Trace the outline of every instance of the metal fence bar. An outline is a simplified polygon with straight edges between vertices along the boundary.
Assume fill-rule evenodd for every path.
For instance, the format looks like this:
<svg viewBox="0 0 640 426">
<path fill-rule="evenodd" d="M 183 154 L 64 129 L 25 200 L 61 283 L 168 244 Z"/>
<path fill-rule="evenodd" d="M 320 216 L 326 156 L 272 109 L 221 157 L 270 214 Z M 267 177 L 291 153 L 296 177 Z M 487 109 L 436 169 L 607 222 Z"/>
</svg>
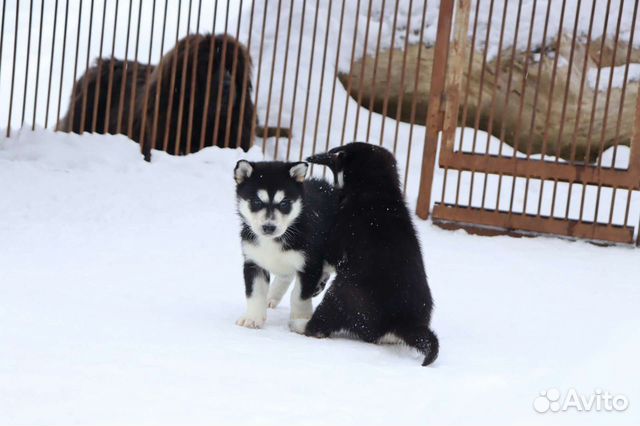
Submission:
<svg viewBox="0 0 640 426">
<path fill-rule="evenodd" d="M 187 116 L 187 132 L 185 152 L 192 152 L 193 121 L 195 112 L 195 104 L 197 72 L 199 59 L 199 48 L 202 41 L 201 38 L 196 38 L 194 49 L 194 57 L 192 67 L 190 91 L 190 101 Z M 196 27 L 196 32 L 199 32 L 201 20 L 202 4 L 202 0 L 199 0 L 198 7 Z"/>
<path fill-rule="evenodd" d="M 207 76 L 205 88 L 205 95 L 203 111 L 208 111 L 211 100 L 211 91 L 212 69 L 213 65 L 215 48 L 217 39 L 216 37 L 212 37 L 210 50 L 209 50 L 207 70 Z M 202 120 L 200 142 L 199 149 L 204 148 L 205 144 L 206 133 L 208 117 L 208 114 L 204 114 Z M 217 20 L 218 2 L 215 2 L 211 33 L 214 34 Z M 262 58 L 262 41 L 261 44 L 261 49 L 260 58 Z M 260 73 L 258 73 L 258 85 L 260 80 Z M 265 20 L 266 18 L 266 3 L 265 5 Z M 253 119 L 255 120 L 255 110 Z M 252 135 L 253 133 L 254 127 L 252 127 Z"/>
<path fill-rule="evenodd" d="M 540 85 L 541 78 L 536 79 L 533 105 L 532 110 L 531 120 L 529 128 L 529 134 L 527 139 L 526 158 L 529 162 L 531 158 L 532 152 L 532 139 L 534 132 L 538 108 Z M 538 76 L 542 75 L 542 69 L 546 53 L 546 39 L 547 39 L 552 2 L 550 0 L 547 4 L 544 27 L 542 40 L 540 48 L 540 60 L 538 66 Z M 531 183 L 531 176 L 527 175 L 525 179 L 524 197 L 523 206 L 523 214 L 527 214 L 527 209 L 530 185 Z M 541 186 L 543 184 L 541 180 Z"/>
<path fill-rule="evenodd" d="M 316 8 L 314 16 L 314 20 L 312 40 L 310 56 L 310 63 L 309 70 L 307 78 L 307 91 L 311 85 L 312 74 L 313 66 L 315 55 L 316 39 L 318 22 L 319 8 L 319 0 L 316 0 Z M 299 157 L 298 161 L 302 161 L 303 157 L 304 147 L 306 136 L 306 129 L 308 118 L 309 96 L 306 96 L 305 103 L 303 115 L 303 123 L 301 132 L 301 137 Z"/>
<path fill-rule="evenodd" d="M 6 6 L 7 0 L 3 0 L 2 15 L 2 19 L 0 25 L 0 77 L 1 77 L 2 66 L 3 60 L 2 62 L 4 43 L 4 38 L 5 32 L 4 30 L 5 26 L 6 10 Z"/>
<path fill-rule="evenodd" d="M 151 130 L 151 138 L 145 144 L 141 144 L 145 158 L 149 162 L 151 149 L 157 148 L 158 120 L 159 116 L 160 98 L 159 94 L 162 86 L 163 72 L 164 66 L 158 66 L 157 73 L 157 79 L 155 87 L 156 95 L 154 99 L 153 118 Z M 168 0 L 165 0 L 162 27 L 160 49 L 160 57 L 163 54 L 166 31 L 166 23 L 168 8 Z M 142 132 L 143 138 L 146 132 L 146 127 Z M 162 59 L 160 59 L 160 65 L 162 65 Z M 207 85 L 207 94 L 209 88 Z M 145 109 L 145 116 L 147 112 Z"/>
<path fill-rule="evenodd" d="M 22 101 L 21 128 L 24 125 L 25 119 L 27 100 L 27 90 L 29 79 L 29 67 L 30 63 L 31 43 L 32 28 L 33 6 L 33 0 L 30 0 L 29 5 L 28 35 L 27 41 L 26 56 L 25 76 L 24 83 Z"/>
<path fill-rule="evenodd" d="M 240 115 L 238 127 L 238 132 L 236 142 L 236 146 L 238 146 L 242 137 L 244 130 L 244 110 L 247 100 L 246 92 L 250 80 L 249 80 L 251 73 L 249 68 L 251 64 L 246 64 L 247 69 L 243 76 L 240 104 L 240 111 L 243 111 Z M 254 13 L 255 7 L 255 2 L 252 2 L 251 9 L 248 35 L 247 48 L 250 48 L 253 30 Z M 253 135 L 250 135 L 251 141 L 252 146 L 254 141 Z M 252 114 L 255 114 L 256 108 L 254 105 Z M 289 158 L 289 151 L 287 152 L 287 158 Z M 290 146 L 288 143 L 288 151 Z M 250 103 L 251 99 L 248 100 Z"/>
<path fill-rule="evenodd" d="M 619 37 L 623 13 L 624 0 L 620 0 L 618 16 L 612 57 L 611 62 L 611 71 L 609 74 L 609 78 L 603 118 L 602 132 L 601 133 L 599 151 L 600 154 L 597 161 L 597 167 L 602 168 L 602 153 L 604 152 L 605 142 L 605 134 L 608 122 L 608 114 L 610 105 L 613 80 L 613 68 L 615 65 L 615 61 L 617 53 Z M 598 220 L 598 214 L 600 211 L 600 205 L 602 185 L 598 183 L 597 188 L 595 208 L 593 223 L 595 224 Z"/>
<path fill-rule="evenodd" d="M 74 62 L 73 77 L 73 83 L 71 99 L 73 103 L 74 102 L 76 86 L 75 83 L 77 76 L 78 60 L 80 43 L 80 39 L 82 24 L 82 1 L 78 9 L 78 20 L 76 36 L 75 58 Z M 73 121 L 75 109 L 76 108 L 72 107 L 68 111 L 69 117 L 66 128 L 61 130 L 68 131 L 72 131 L 73 127 Z M 93 1 L 92 4 L 93 7 Z"/>
<path fill-rule="evenodd" d="M 410 115 L 410 119 L 407 151 L 405 161 L 405 168 L 403 182 L 403 193 L 406 194 L 410 161 L 412 150 L 413 136 L 416 114 L 418 85 L 420 80 L 421 61 L 424 43 L 423 42 L 424 30 L 427 8 L 427 2 L 424 2 L 422 11 L 421 24 L 419 34 L 419 40 L 414 82 L 413 91 L 414 95 L 412 97 Z M 446 180 L 443 184 L 443 194 L 446 183 Z M 371 109 L 369 115 L 369 120 L 371 117 Z M 445 200 L 443 196 L 441 200 Z"/>
<path fill-rule="evenodd" d="M 122 116 L 124 105 L 124 100 L 126 92 L 126 88 L 129 64 L 128 60 L 130 40 L 133 0 L 129 0 L 129 5 L 127 17 L 127 21 L 126 42 L 125 47 L 124 70 L 121 82 L 120 83 L 120 93 L 118 103 L 116 126 L 116 133 L 121 133 L 122 123 Z M 133 91 L 129 94 L 133 100 L 135 95 Z M 130 84 L 134 84 L 133 80 Z"/>
<path fill-rule="evenodd" d="M 480 116 L 485 79 L 487 64 L 487 60 L 491 30 L 491 26 L 493 21 L 494 0 L 490 0 L 488 16 L 488 21 L 485 38 L 485 45 L 483 53 L 481 70 L 480 73 L 480 81 L 478 93 L 476 112 L 474 119 L 472 145 L 471 153 L 476 153 L 478 131 L 480 124 Z M 471 172 L 469 190 L 469 196 L 467 204 L 468 209 L 472 207 L 476 172 L 473 168 Z M 487 137 L 487 149 L 490 141 Z M 482 0 L 476 0 L 479 5 Z M 467 77 L 471 80 L 471 74 Z M 472 51 L 470 55 L 474 55 Z"/>
<path fill-rule="evenodd" d="M 290 113 L 289 126 L 290 131 L 287 137 L 286 160 L 290 160 L 291 145 L 292 137 L 292 131 L 296 107 L 297 96 L 300 66 L 300 61 L 302 50 L 306 9 L 307 1 L 302 2 L 302 9 L 300 21 L 299 34 L 296 65 L 294 77 L 295 84 L 293 88 L 292 101 L 292 105 Z"/>
<path fill-rule="evenodd" d="M 233 83 L 230 90 L 230 94 L 227 107 L 227 121 L 225 126 L 224 147 L 229 147 L 229 142 L 231 127 L 233 121 L 231 117 L 236 94 L 235 90 L 237 82 L 238 62 L 240 51 L 240 46 L 236 45 L 234 51 L 234 55 L 232 63 L 231 80 Z M 235 40 L 239 43 L 240 37 L 241 22 L 242 14 L 239 13 L 237 21 Z M 250 72 L 250 62 L 243 57 L 245 75 Z M 243 1 L 240 0 L 239 9 L 241 12 L 243 5 Z M 240 146 L 240 139 L 236 138 L 236 146 Z M 240 108 L 239 113 L 240 116 L 244 115 L 244 111 Z M 241 128 L 237 129 L 238 133 L 241 132 Z"/>
<path fill-rule="evenodd" d="M 587 163 L 590 155 L 593 127 L 595 119 L 595 114 L 600 84 L 601 70 L 600 65 L 602 64 L 607 31 L 608 27 L 608 18 L 611 7 L 611 0 L 608 0 L 607 3 L 605 15 L 607 18 L 604 23 L 603 35 L 600 46 L 600 51 L 596 76 L 594 92 L 587 139 L 587 146 L 583 162 Z M 583 186 L 581 195 L 580 204 L 579 219 L 582 220 L 584 216 L 584 206 L 586 194 L 586 186 Z"/>
<path fill-rule="evenodd" d="M 346 0 L 342 0 L 342 4 L 341 9 L 337 43 L 338 49 L 336 49 L 335 64 L 335 68 L 333 81 L 332 86 L 327 128 L 330 129 L 332 124 L 333 113 L 335 102 L 335 93 L 336 85 L 338 80 L 337 76 L 338 76 L 339 65 L 340 49 L 342 39 L 345 7 Z M 330 136 L 330 132 L 327 132 L 327 136 L 325 142 L 325 151 L 329 151 Z M 327 168 L 323 166 L 323 178 L 326 177 Z M 292 117 L 293 120 L 293 114 Z"/>
<path fill-rule="evenodd" d="M 85 124 L 88 93 L 88 78 L 83 78 L 82 98 L 80 124 L 78 133 L 81 134 L 84 132 Z M 92 0 L 90 6 L 88 32 L 89 36 L 87 42 L 87 47 L 85 65 L 85 70 L 89 69 L 90 60 L 91 44 L 92 38 L 91 38 L 93 26 L 94 0 Z M 70 128 L 65 130 L 70 131 L 73 127 L 74 116 L 75 108 L 71 107 L 69 112 L 70 116 L 69 123 Z M 74 91 L 75 89 L 75 83 L 74 85 Z M 74 97 L 72 94 L 72 100 Z"/>
<path fill-rule="evenodd" d="M 175 132 L 176 148 L 176 152 L 179 153 L 181 148 L 186 155 L 189 151 L 186 146 L 182 146 L 183 142 L 182 135 L 182 123 L 184 111 L 184 100 L 186 92 L 187 74 L 187 68 L 190 58 L 190 37 L 189 39 L 193 1 L 189 0 L 188 6 L 186 30 L 186 38 L 184 41 L 184 54 L 182 58 L 182 70 L 180 76 L 180 96 L 177 115 L 177 120 Z M 196 64 L 191 64 L 194 69 Z M 180 45 L 176 42 L 176 48 Z"/>
<path fill-rule="evenodd" d="M 516 50 L 522 13 L 522 2 L 518 2 L 518 8 L 516 14 L 516 22 L 511 51 L 511 59 L 509 67 L 505 100 L 503 106 L 503 111 L 507 110 L 511 96 L 513 77 L 513 72 L 515 65 Z M 502 120 L 499 136 L 500 141 L 499 146 L 498 156 L 502 156 L 503 154 L 504 139 L 506 134 L 506 120 Z M 500 173 L 498 178 L 497 191 L 498 196 L 496 198 L 495 211 L 499 210 L 500 204 L 502 186 L 504 174 Z M 505 0 L 503 7 L 506 9 L 509 0 Z M 508 201 L 511 206 L 513 197 Z M 515 182 L 515 177 L 511 177 L 512 182 Z M 521 96 L 525 96 L 523 92 Z M 516 155 L 514 151 L 514 156 Z"/>
<path fill-rule="evenodd" d="M 571 151 L 569 159 L 569 164 L 574 164 L 576 159 L 577 134 L 582 110 L 584 91 L 585 84 L 589 60 L 589 55 L 585 54 L 582 71 L 582 76 L 580 84 L 575 122 L 573 130 L 573 135 L 571 139 Z M 588 53 L 590 48 L 595 16 L 597 0 L 593 0 L 591 10 L 585 50 Z M 569 217 L 570 206 L 573 193 L 573 189 L 574 181 L 569 181 L 568 190 L 568 194 L 565 209 L 565 214 L 564 218 L 566 221 Z M 556 158 L 556 162 L 558 162 L 560 158 Z"/>
<path fill-rule="evenodd" d="M 576 8 L 576 16 L 574 22 L 568 65 L 567 76 L 565 83 L 565 90 L 563 96 L 563 104 L 560 119 L 560 124 L 558 138 L 555 151 L 555 161 L 558 162 L 560 157 L 563 143 L 562 135 L 563 136 L 566 114 L 568 103 L 568 99 L 571 76 L 575 56 L 575 52 L 577 37 L 582 0 L 578 0 Z M 558 194 L 558 180 L 554 178 L 551 200 L 550 215 L 555 216 L 556 201 Z M 560 57 L 560 41 L 558 41 L 558 47 L 556 56 Z M 558 40 L 561 36 L 560 30 L 558 34 Z M 541 189 L 540 203 L 542 199 L 542 191 Z M 538 211 L 540 213 L 540 207 Z"/>
<path fill-rule="evenodd" d="M 94 93 L 94 101 L 92 113 L 92 119 L 91 132 L 95 133 L 97 128 L 98 114 L 99 97 L 101 89 L 102 70 L 103 60 L 103 56 L 104 38 L 106 22 L 106 11 L 107 3 L 105 0 L 103 3 L 103 9 L 101 25 L 101 31 L 99 52 L 97 68 L 97 74 L 96 85 Z M 104 128 L 100 130 L 104 133 Z M 81 132 L 82 134 L 82 127 Z"/>
<path fill-rule="evenodd" d="M 133 131 L 135 108 L 136 110 L 137 90 L 137 83 L 139 68 L 139 54 L 140 38 L 141 20 L 143 4 L 143 0 L 140 0 L 138 9 L 137 24 L 136 38 L 134 56 L 134 60 L 132 82 L 131 97 L 129 105 L 129 113 L 127 119 L 127 128 L 126 133 L 130 138 L 134 138 Z M 146 110 L 144 110 L 143 115 L 146 115 Z M 155 6 L 152 13 L 155 14 Z M 141 136 L 138 131 L 138 139 Z M 154 18 L 152 15 L 152 22 Z"/>
<path fill-rule="evenodd" d="M 368 104 L 369 113 L 367 123 L 366 140 L 369 141 L 371 124 L 374 104 L 375 93 L 377 72 L 381 41 L 382 28 L 384 20 L 383 18 L 385 10 L 386 0 L 382 0 L 379 25 L 378 27 L 378 31 L 374 61 L 374 64 L 372 76 L 372 86 L 371 91 L 372 95 L 369 100 L 369 106 Z M 362 68 L 364 68 L 365 63 L 363 58 Z M 426 1 L 425 3 L 425 9 L 426 7 Z"/>
<path fill-rule="evenodd" d="M 344 146 L 345 138 L 345 132 L 347 123 L 348 113 L 349 100 L 349 96 L 347 96 L 345 102 L 344 111 L 344 115 L 342 127 L 342 132 L 340 140 L 340 144 Z M 358 20 L 356 20 L 353 37 L 353 40 L 351 50 L 351 54 L 350 69 L 354 69 L 355 59 L 355 55 L 357 39 L 358 27 Z M 347 78 L 347 86 L 346 90 L 348 94 L 351 93 L 352 81 L 352 76 L 350 72 Z M 361 0 L 357 0 L 356 15 L 359 15 L 360 8 L 360 4 Z M 306 119 L 306 112 L 305 117 Z"/>
<path fill-rule="evenodd" d="M 635 28 L 638 11 L 638 2 L 635 2 L 634 7 L 630 35 L 625 62 L 624 83 L 622 88 L 619 106 L 619 110 L 614 139 L 613 152 L 611 164 L 611 167 L 615 168 L 616 166 L 617 152 L 621 128 L 621 124 L 624 108 L 624 103 L 626 92 L 629 73 Z M 613 219 L 617 190 L 621 187 L 614 184 L 612 191 L 608 224 L 612 225 Z M 625 213 L 625 225 L 628 225 L 631 197 L 631 191 L 627 191 L 627 199 Z M 601 152 L 600 160 L 601 162 L 602 154 Z M 612 70 L 614 65 L 612 63 Z M 611 74 L 613 77 L 613 72 Z"/>
<path fill-rule="evenodd" d="M 31 128 L 33 132 L 35 130 L 38 100 L 39 86 L 40 68 L 42 53 L 41 49 L 42 45 L 43 24 L 44 10 L 45 0 L 41 0 L 41 5 L 39 23 L 38 43 L 35 81 L 34 96 L 33 109 L 32 124 Z M 0 43 L 0 58 L 2 55 L 1 41 Z"/>
<path fill-rule="evenodd" d="M 405 77 L 408 48 L 408 44 L 410 29 L 412 10 L 413 4 L 413 0 L 410 0 L 407 13 L 407 18 L 403 56 L 401 69 L 400 86 L 400 90 L 397 103 L 395 117 L 395 121 L 396 119 L 393 141 L 393 149 L 392 151 L 395 157 L 397 151 L 397 146 L 399 127 L 401 119 L 405 85 Z"/>
<path fill-rule="evenodd" d="M 170 134 L 173 110 L 173 102 L 175 94 L 175 90 L 177 67 L 177 63 L 179 54 L 176 51 L 172 57 L 171 72 L 167 108 L 162 145 L 162 151 L 168 151 L 168 146 Z M 182 4 L 182 0 L 178 0 L 178 12 L 176 18 L 176 23 L 175 46 L 177 47 L 180 37 L 180 28 Z M 179 154 L 180 144 L 177 140 L 174 149 L 174 154 Z M 162 91 L 157 95 L 162 96 Z"/>
<path fill-rule="evenodd" d="M 267 143 L 267 128 L 269 121 L 269 117 L 273 85 L 273 78 L 269 82 L 269 86 L 267 100 L 267 108 L 265 116 L 263 139 L 263 153 L 265 152 Z M 281 13 L 281 6 L 282 0 L 278 0 L 277 13 L 276 23 L 275 27 L 275 31 L 274 46 L 278 46 L 278 40 L 280 23 Z M 278 49 L 274 48 L 273 51 L 271 67 L 271 71 L 270 76 L 274 74 L 276 59 L 276 54 Z"/>
<path fill-rule="evenodd" d="M 104 121 L 105 130 L 103 132 L 107 134 L 110 133 L 110 114 L 112 97 L 113 89 L 113 84 L 115 60 L 115 45 L 117 32 L 117 28 L 119 7 L 119 1 L 121 0 L 116 0 L 115 4 L 115 8 L 113 26 L 113 30 L 111 52 L 109 64 L 109 71 L 106 103 Z"/>
<path fill-rule="evenodd" d="M 495 99 L 501 72 L 502 48 L 504 40 L 504 35 L 506 20 L 506 15 L 508 7 L 506 3 L 503 6 L 503 12 L 501 17 L 499 42 L 498 45 L 498 51 L 496 60 L 494 77 L 495 81 L 491 95 L 491 101 L 486 132 L 488 136 L 485 146 L 485 155 L 489 154 L 490 141 L 489 139 L 493 129 L 495 109 Z M 487 174 L 484 174 L 482 190 L 481 207 L 484 208 L 486 204 L 487 184 L 489 179 Z M 490 16 L 492 16 L 493 10 L 493 3 L 492 1 Z M 488 50 L 488 37 L 485 49 Z M 496 198 L 499 201 L 499 191 Z M 488 30 L 486 34 L 490 34 Z"/>
<path fill-rule="evenodd" d="M 279 103 L 277 121 L 275 140 L 274 158 L 278 159 L 278 154 L 280 130 L 282 116 L 283 102 L 284 98 L 287 69 L 289 57 L 291 33 L 294 7 L 295 2 L 291 0 L 287 29 L 287 33 L 285 45 L 286 46 L 283 67 L 282 81 L 279 99 Z M 331 8 L 329 4 L 329 10 Z"/>
<path fill-rule="evenodd" d="M 372 0 L 369 0 L 368 5 L 366 26 L 363 47 L 363 54 L 361 59 L 358 92 L 356 100 L 359 107 L 356 110 L 356 116 L 354 125 L 353 140 L 357 140 L 357 132 L 359 124 L 360 107 L 362 106 L 362 95 L 364 72 L 366 65 L 368 43 L 370 28 L 372 4 Z M 381 13 L 380 22 L 382 22 L 383 13 Z M 328 32 L 329 25 L 327 25 L 327 34 Z M 329 7 L 331 6 L 331 2 L 329 2 Z"/>
<path fill-rule="evenodd" d="M 147 118 L 149 117 L 148 100 L 150 92 L 150 84 L 145 84 L 142 106 L 142 113 L 141 122 L 139 130 L 139 141 L 141 153 L 143 154 L 145 161 L 150 161 L 151 141 L 145 141 L 145 137 L 147 134 Z M 153 43 L 154 37 L 152 36 L 149 41 L 149 45 L 147 62 L 147 66 L 145 69 L 145 80 L 147 80 L 150 73 L 149 71 L 151 63 L 153 50 Z M 150 34 L 154 35 L 155 26 L 156 0 L 153 0 L 152 6 Z M 142 3 L 140 7 L 142 10 Z"/>
<path fill-rule="evenodd" d="M 62 94 L 64 82 L 64 76 L 66 51 L 67 33 L 68 26 L 69 4 L 69 0 L 66 1 L 65 10 L 63 32 L 63 43 L 61 61 L 61 66 L 59 84 L 58 98 L 56 120 L 55 129 L 59 131 L 60 116 L 61 110 Z"/>
<path fill-rule="evenodd" d="M 383 145 L 385 124 L 388 110 L 388 103 L 390 83 L 390 78 L 391 74 L 395 41 L 397 21 L 399 5 L 399 1 L 396 0 L 395 4 L 393 21 L 392 28 L 391 43 L 389 51 L 386 74 L 386 82 L 382 111 L 380 135 L 379 141 L 379 145 L 382 146 Z"/>
<path fill-rule="evenodd" d="M 327 14 L 327 22 L 324 42 L 324 46 L 321 70 L 320 75 L 320 84 L 318 94 L 318 103 L 316 111 L 315 122 L 313 136 L 312 153 L 316 154 L 317 138 L 318 129 L 320 121 L 320 114 L 322 103 L 322 97 L 324 86 L 324 76 L 326 65 L 327 51 L 327 47 L 329 36 L 330 30 L 330 26 L 329 24 L 331 15 L 332 7 L 331 8 L 332 3 L 330 1 Z"/>
<path fill-rule="evenodd" d="M 555 47 L 555 54 L 553 60 L 551 79 L 548 95 L 550 100 L 554 92 L 558 67 L 558 61 L 561 55 L 560 51 L 561 47 L 562 36 L 566 9 L 566 0 L 562 0 L 562 4 Z M 551 111 L 553 102 L 549 101 L 547 107 L 545 119 L 545 124 L 543 132 L 542 152 L 541 154 L 542 158 L 546 157 L 549 134 L 549 125 L 551 118 Z M 543 181 L 541 181 L 538 198 L 537 215 L 541 216 L 541 211 L 545 186 Z M 550 215 L 553 215 L 553 211 L 554 205 L 552 200 L 551 212 Z M 540 55 L 544 55 L 543 51 Z M 543 59 L 541 56 L 541 64 Z M 565 101 L 563 105 L 567 105 Z"/>
<path fill-rule="evenodd" d="M 263 5 L 264 9 L 261 29 L 262 29 L 261 33 L 259 49 L 259 57 L 257 71 L 257 76 L 255 90 L 255 98 L 254 105 L 258 106 L 260 95 L 260 87 L 262 71 L 262 65 L 264 42 L 265 29 L 268 7 L 269 0 L 265 0 Z M 253 112 L 251 122 L 251 133 L 252 141 L 254 140 L 257 121 L 257 112 L 258 108 L 256 107 Z M 315 35 L 314 38 L 315 41 Z"/>
<path fill-rule="evenodd" d="M 221 96 L 222 88 L 223 78 L 219 78 L 216 94 L 216 103 L 214 125 L 212 139 L 212 145 L 217 147 L 218 141 L 218 134 L 220 122 L 220 118 L 222 95 Z M 226 36 L 223 41 L 220 65 L 220 72 L 224 74 L 226 67 L 228 48 L 228 39 Z M 229 18 L 230 0 L 227 0 L 225 16 L 224 33 L 227 34 L 228 30 Z M 270 86 L 273 82 L 271 79 Z M 276 34 L 278 30 L 276 27 Z M 280 10 L 278 9 L 278 15 Z"/>
<path fill-rule="evenodd" d="M 527 85 L 524 77 L 522 81 L 520 100 L 518 114 L 514 131 L 514 139 L 513 146 L 514 154 L 512 160 L 512 169 L 515 171 L 518 161 L 517 156 L 520 146 L 520 138 L 521 134 L 522 118 L 524 110 L 524 104 Z M 535 18 L 537 7 L 537 0 L 533 0 L 531 16 L 527 41 L 527 46 L 525 52 L 525 63 L 523 73 L 526 77 L 528 73 L 532 44 L 533 31 L 535 22 Z M 514 206 L 516 183 L 515 173 L 512 173 L 513 178 L 512 179 L 509 202 L 508 217 L 512 219 L 514 212 Z M 523 209 L 526 209 L 526 199 L 525 201 Z"/>
<path fill-rule="evenodd" d="M 11 79 L 11 84 L 9 100 L 9 110 L 7 123 L 6 136 L 10 138 L 11 132 L 11 120 L 14 102 L 13 101 L 15 80 L 16 58 L 17 51 L 18 33 L 19 17 L 20 3 L 18 0 L 16 3 L 15 25 L 14 30 L 14 36 L 13 57 Z M 4 13 L 3 18 L 4 20 Z"/>
<path fill-rule="evenodd" d="M 472 71 L 473 61 L 473 54 L 475 50 L 476 43 L 480 1 L 477 0 L 475 10 L 473 27 L 472 32 L 471 43 L 468 54 L 468 61 L 466 87 L 464 91 L 464 99 L 462 109 L 462 118 L 461 125 L 464 129 L 467 120 L 469 96 L 470 90 L 470 76 Z M 462 173 L 458 173 L 456 181 L 455 198 L 455 205 L 459 205 L 459 200 L 462 177 Z M 459 29 L 460 33 L 456 38 L 462 46 L 460 54 L 464 55 L 467 54 L 466 50 L 466 39 L 461 37 L 463 36 L 462 29 Z M 448 167 L 444 166 L 444 184 L 447 181 L 449 172 Z M 463 132 L 461 130 L 459 141 L 460 149 L 462 146 Z M 465 38 L 468 25 L 464 28 L 465 33 Z"/>
</svg>

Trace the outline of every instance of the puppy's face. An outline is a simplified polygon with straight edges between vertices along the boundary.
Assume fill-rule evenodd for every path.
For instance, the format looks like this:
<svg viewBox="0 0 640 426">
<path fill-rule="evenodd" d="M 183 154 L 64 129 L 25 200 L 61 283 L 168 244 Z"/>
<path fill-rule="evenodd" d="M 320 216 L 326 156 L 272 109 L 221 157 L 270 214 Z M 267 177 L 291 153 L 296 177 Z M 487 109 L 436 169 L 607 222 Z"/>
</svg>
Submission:
<svg viewBox="0 0 640 426">
<path fill-rule="evenodd" d="M 302 211 L 303 205 L 303 183 L 308 167 L 307 163 L 257 162 L 253 163 L 243 160 L 237 163 L 234 173 L 237 186 L 238 211 L 244 223 L 250 227 L 253 233 L 260 237 L 273 238 L 281 237 L 296 220 Z"/>
<path fill-rule="evenodd" d="M 338 188 L 343 188 L 351 181 L 358 178 L 363 179 L 369 176 L 372 176 L 380 172 L 385 173 L 391 171 L 395 173 L 395 160 L 392 154 L 387 150 L 381 147 L 370 144 L 358 142 L 353 142 L 342 146 L 334 148 L 325 153 L 317 154 L 308 158 L 308 162 L 327 166 L 331 169 L 334 176 L 334 185 Z"/>
</svg>

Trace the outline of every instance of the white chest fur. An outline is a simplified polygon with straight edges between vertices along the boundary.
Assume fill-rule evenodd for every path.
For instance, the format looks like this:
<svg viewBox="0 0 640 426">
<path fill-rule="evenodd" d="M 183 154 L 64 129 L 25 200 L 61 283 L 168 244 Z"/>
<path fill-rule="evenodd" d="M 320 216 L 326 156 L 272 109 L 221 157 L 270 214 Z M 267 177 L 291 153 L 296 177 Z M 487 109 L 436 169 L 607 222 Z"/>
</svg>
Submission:
<svg viewBox="0 0 640 426">
<path fill-rule="evenodd" d="M 246 259 L 254 262 L 271 273 L 282 276 L 290 276 L 297 272 L 302 270 L 305 264 L 305 259 L 302 252 L 293 250 L 282 250 L 282 246 L 277 242 L 271 239 L 259 238 L 252 242 L 244 241 L 242 244 L 243 251 Z"/>
</svg>

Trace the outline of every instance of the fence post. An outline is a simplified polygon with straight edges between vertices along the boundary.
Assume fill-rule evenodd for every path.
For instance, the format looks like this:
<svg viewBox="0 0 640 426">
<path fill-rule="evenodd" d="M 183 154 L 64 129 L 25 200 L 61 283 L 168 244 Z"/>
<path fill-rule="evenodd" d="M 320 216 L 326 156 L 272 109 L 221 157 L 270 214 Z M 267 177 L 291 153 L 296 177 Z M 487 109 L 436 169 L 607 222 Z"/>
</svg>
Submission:
<svg viewBox="0 0 640 426">
<path fill-rule="evenodd" d="M 637 95 L 635 114 L 634 131 L 633 129 L 632 139 L 630 143 L 630 149 L 629 172 L 634 174 L 636 176 L 640 176 L 640 86 Z M 636 241 L 636 246 L 640 247 L 640 221 L 636 229 L 638 233 Z M 640 187 L 640 182 L 635 182 L 636 188 Z"/>
<path fill-rule="evenodd" d="M 442 110 L 448 58 L 450 38 L 455 0 L 442 0 L 440 6 L 434 56 L 429 104 L 427 114 L 425 140 L 424 145 L 419 190 L 416 213 L 422 219 L 428 219 L 431 200 L 431 196 L 437 148 L 438 135 L 443 126 L 444 111 Z"/>
</svg>

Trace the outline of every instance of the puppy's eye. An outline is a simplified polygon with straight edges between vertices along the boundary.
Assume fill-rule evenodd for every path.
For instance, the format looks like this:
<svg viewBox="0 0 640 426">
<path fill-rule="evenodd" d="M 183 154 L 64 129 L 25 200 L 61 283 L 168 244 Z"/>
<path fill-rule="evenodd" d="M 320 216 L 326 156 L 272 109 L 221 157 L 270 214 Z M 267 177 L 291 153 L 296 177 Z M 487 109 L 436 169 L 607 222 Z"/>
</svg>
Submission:
<svg viewBox="0 0 640 426">
<path fill-rule="evenodd" d="M 282 211 L 287 211 L 291 209 L 291 201 L 287 199 L 283 199 L 278 205 L 278 208 Z"/>
<path fill-rule="evenodd" d="M 264 204 L 260 199 L 256 198 L 255 198 L 250 201 L 250 208 L 253 210 L 260 210 L 262 207 L 263 209 Z"/>
</svg>

